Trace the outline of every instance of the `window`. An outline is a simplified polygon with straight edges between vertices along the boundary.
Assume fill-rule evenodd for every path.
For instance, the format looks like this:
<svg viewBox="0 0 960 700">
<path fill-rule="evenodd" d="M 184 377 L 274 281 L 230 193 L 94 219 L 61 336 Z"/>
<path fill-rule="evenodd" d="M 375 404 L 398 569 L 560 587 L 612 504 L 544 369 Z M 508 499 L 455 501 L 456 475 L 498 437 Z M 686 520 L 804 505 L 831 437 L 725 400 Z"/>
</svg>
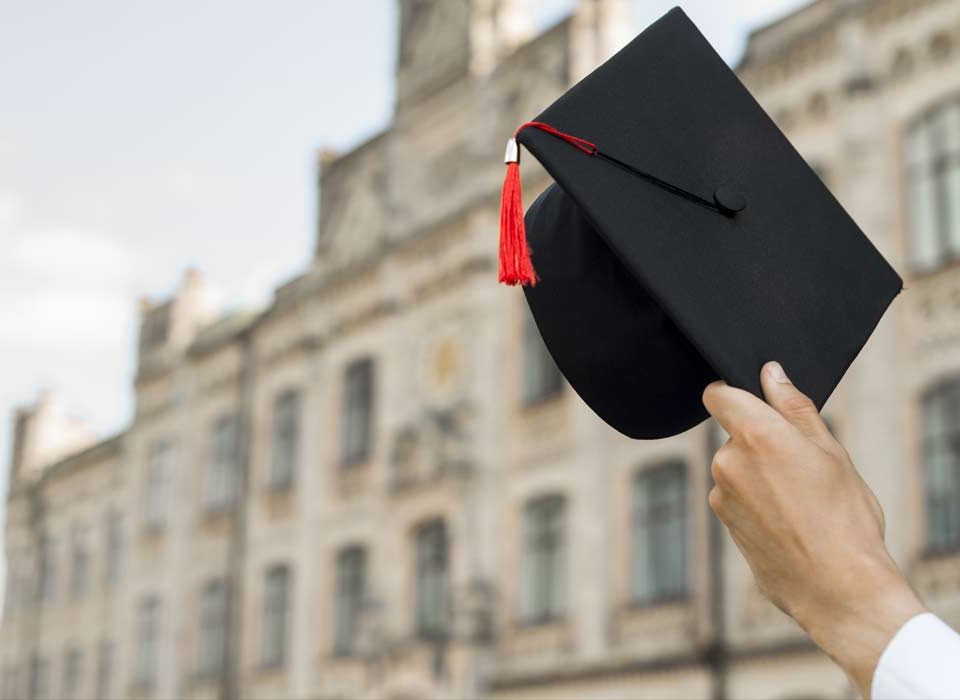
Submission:
<svg viewBox="0 0 960 700">
<path fill-rule="evenodd" d="M 342 464 L 349 465 L 364 461 L 369 454 L 372 434 L 373 392 L 374 368 L 372 360 L 368 358 L 354 362 L 347 367 L 344 379 L 341 438 Z"/>
<path fill-rule="evenodd" d="M 337 654 L 347 655 L 354 652 L 356 639 L 365 592 L 366 576 L 366 554 L 362 547 L 354 546 L 341 551 L 338 556 L 336 570 L 335 631 L 334 647 Z"/>
<path fill-rule="evenodd" d="M 158 441 L 151 445 L 148 453 L 144 505 L 144 526 L 151 531 L 157 531 L 163 528 L 166 522 L 169 484 L 172 455 L 172 449 L 170 443 L 163 441 Z"/>
<path fill-rule="evenodd" d="M 531 404 L 546 400 L 559 394 L 562 389 L 562 376 L 544 343 L 531 313 L 526 311 L 523 332 L 523 345 L 522 349 L 523 363 L 521 382 L 522 390 L 522 401 L 526 404 Z"/>
<path fill-rule="evenodd" d="M 416 533 L 416 625 L 417 635 L 421 638 L 430 639 L 441 638 L 446 635 L 448 622 L 448 547 L 445 523 L 441 519 L 425 524 Z"/>
<path fill-rule="evenodd" d="M 96 697 L 104 700 L 112 696 L 112 685 L 113 665 L 114 647 L 112 642 L 108 641 L 101 641 L 98 647 L 97 671 L 96 684 Z"/>
<path fill-rule="evenodd" d="M 11 619 L 15 617 L 21 608 L 23 593 L 20 586 L 21 580 L 21 572 L 22 562 L 19 555 L 11 551 L 7 560 L 7 577 L 4 601 L 4 619 Z"/>
<path fill-rule="evenodd" d="M 159 598 L 149 597 L 141 602 L 138 612 L 137 625 L 137 652 L 135 674 L 136 683 L 143 687 L 149 688 L 153 686 L 156 680 L 159 646 L 161 608 Z"/>
<path fill-rule="evenodd" d="M 15 665 L 11 665 L 5 669 L 2 686 L 0 686 L 0 696 L 5 700 L 15 700 L 24 697 L 21 684 L 20 671 L 19 667 Z"/>
<path fill-rule="evenodd" d="M 905 147 L 908 190 L 908 211 L 910 231 L 911 263 L 918 272 L 928 271 L 960 257 L 960 100 L 955 100 L 933 110 L 914 124 L 906 134 Z"/>
<path fill-rule="evenodd" d="M 672 461 L 641 471 L 634 479 L 632 497 L 631 572 L 630 590 L 632 600 L 637 603 L 646 604 L 682 597 L 687 591 L 687 536 L 686 471 L 683 462 Z"/>
<path fill-rule="evenodd" d="M 54 600 L 56 589 L 56 544 L 54 539 L 48 535 L 43 535 L 40 539 L 38 561 L 37 598 L 41 603 L 49 603 Z"/>
<path fill-rule="evenodd" d="M 80 650 L 72 647 L 65 655 L 63 669 L 63 687 L 62 696 L 67 700 L 72 700 L 80 696 L 81 692 L 82 676 L 82 654 Z"/>
<path fill-rule="evenodd" d="M 925 477 L 926 505 L 926 548 L 931 553 L 940 553 L 960 550 L 960 379 L 956 379 L 932 389 L 923 398 L 921 404 L 921 436 L 922 460 Z"/>
<path fill-rule="evenodd" d="M 224 508 L 233 503 L 236 496 L 237 478 L 238 441 L 239 435 L 237 417 L 230 415 L 217 420 L 213 428 L 211 457 L 209 462 L 205 495 L 205 505 L 208 510 L 216 510 Z"/>
<path fill-rule="evenodd" d="M 112 586 L 119 582 L 122 570 L 123 556 L 123 516 L 119 511 L 111 510 L 105 516 L 105 536 L 104 579 L 107 586 Z"/>
<path fill-rule="evenodd" d="M 222 581 L 216 580 L 207 584 L 201 591 L 197 641 L 197 674 L 202 677 L 209 677 L 218 673 L 222 665 L 225 645 L 227 603 L 226 588 Z"/>
<path fill-rule="evenodd" d="M 532 623 L 548 622 L 563 617 L 566 607 L 566 560 L 565 499 L 560 496 L 548 496 L 531 501 L 525 509 L 521 574 L 521 599 L 520 612 L 524 621 Z"/>
<path fill-rule="evenodd" d="M 264 666 L 280 666 L 285 662 L 286 652 L 290 594 L 289 585 L 290 576 L 288 567 L 281 565 L 269 569 L 265 575 L 264 592 L 264 615 L 262 649 L 262 662 Z"/>
<path fill-rule="evenodd" d="M 30 664 L 29 687 L 29 692 L 28 696 L 30 700 L 47 700 L 50 698 L 49 675 L 49 665 L 46 658 L 36 655 L 31 658 Z"/>
<path fill-rule="evenodd" d="M 82 598 L 86 592 L 89 564 L 89 557 L 86 540 L 86 531 L 83 526 L 75 525 L 72 533 L 71 554 L 70 591 L 74 599 Z"/>
<path fill-rule="evenodd" d="M 273 450 L 269 482 L 272 489 L 281 490 L 288 488 L 294 481 L 298 457 L 299 443 L 300 397 L 296 391 L 287 391 L 275 401 L 273 419 Z"/>
</svg>

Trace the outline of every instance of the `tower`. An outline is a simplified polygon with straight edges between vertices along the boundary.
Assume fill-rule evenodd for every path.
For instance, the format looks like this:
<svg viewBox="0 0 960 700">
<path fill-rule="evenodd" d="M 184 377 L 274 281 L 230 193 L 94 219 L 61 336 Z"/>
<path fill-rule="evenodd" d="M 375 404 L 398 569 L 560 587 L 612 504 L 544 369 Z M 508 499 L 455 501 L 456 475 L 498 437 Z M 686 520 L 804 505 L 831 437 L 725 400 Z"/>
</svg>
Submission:
<svg viewBox="0 0 960 700">
<path fill-rule="evenodd" d="M 400 18 L 398 50 L 396 65 L 397 109 L 427 96 L 469 74 L 483 74 L 489 72 L 500 58 L 532 35 L 533 24 L 526 0 L 400 0 Z"/>
</svg>

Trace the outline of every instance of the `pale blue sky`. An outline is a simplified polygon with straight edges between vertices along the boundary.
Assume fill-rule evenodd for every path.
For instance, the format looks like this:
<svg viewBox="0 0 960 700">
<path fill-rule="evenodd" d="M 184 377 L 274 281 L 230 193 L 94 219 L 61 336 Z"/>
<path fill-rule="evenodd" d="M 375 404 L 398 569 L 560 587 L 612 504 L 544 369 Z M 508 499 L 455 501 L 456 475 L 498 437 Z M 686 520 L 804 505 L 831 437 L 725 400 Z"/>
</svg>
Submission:
<svg viewBox="0 0 960 700">
<path fill-rule="evenodd" d="M 41 386 L 55 389 L 72 411 L 88 419 L 104 434 L 123 427 L 129 416 L 137 296 L 167 294 L 187 265 L 196 265 L 211 278 L 230 305 L 262 304 L 275 286 L 305 267 L 310 257 L 315 214 L 315 153 L 322 147 L 345 149 L 390 122 L 396 0 L 171 0 L 148 2 L 121 0 L 4 0 L 0 9 L 0 323 L 5 341 L 0 346 L 0 489 L 4 490 L 9 448 L 9 417 L 14 405 L 33 400 Z M 738 56 L 747 29 L 801 4 L 801 0 L 692 0 L 682 4 L 723 56 L 732 61 Z M 575 0 L 529 0 L 544 26 L 569 10 Z M 677 3 L 634 0 L 637 30 Z"/>
</svg>

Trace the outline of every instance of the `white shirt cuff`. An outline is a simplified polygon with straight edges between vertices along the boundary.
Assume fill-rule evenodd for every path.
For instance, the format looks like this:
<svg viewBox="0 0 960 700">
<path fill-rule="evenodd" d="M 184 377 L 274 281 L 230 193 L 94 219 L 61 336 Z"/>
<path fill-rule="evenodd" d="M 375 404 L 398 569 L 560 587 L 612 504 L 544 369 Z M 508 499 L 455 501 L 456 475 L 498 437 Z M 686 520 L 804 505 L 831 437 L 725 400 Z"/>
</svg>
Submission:
<svg viewBox="0 0 960 700">
<path fill-rule="evenodd" d="M 872 700 L 935 700 L 939 699 L 954 700 L 960 697 L 960 636 L 932 613 L 925 613 L 913 617 L 900 628 L 881 655 L 872 680 Z"/>
</svg>

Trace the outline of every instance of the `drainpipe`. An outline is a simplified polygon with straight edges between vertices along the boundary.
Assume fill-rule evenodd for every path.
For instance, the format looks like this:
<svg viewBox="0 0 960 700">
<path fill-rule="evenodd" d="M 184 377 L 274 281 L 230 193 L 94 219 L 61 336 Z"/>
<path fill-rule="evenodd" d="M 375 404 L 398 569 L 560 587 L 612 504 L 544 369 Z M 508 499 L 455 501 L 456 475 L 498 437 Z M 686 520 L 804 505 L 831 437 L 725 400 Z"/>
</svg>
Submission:
<svg viewBox="0 0 960 700">
<path fill-rule="evenodd" d="M 726 594 L 723 561 L 725 537 L 723 525 L 707 505 L 708 531 L 708 606 L 710 613 L 712 636 L 711 641 L 706 651 L 705 660 L 711 672 L 711 700 L 725 700 L 728 696 L 727 682 L 729 663 L 729 651 L 727 643 L 726 622 Z M 709 425 L 706 445 L 708 472 L 708 488 L 712 489 L 714 482 L 710 468 L 714 454 L 720 448 L 719 427 L 712 419 Z"/>
<path fill-rule="evenodd" d="M 255 371 L 255 361 L 252 338 L 253 325 L 243 331 L 239 338 L 242 356 L 242 364 L 238 379 L 239 406 L 237 416 L 238 427 L 236 476 L 237 480 L 236 493 L 231 513 L 225 581 L 227 601 L 224 627 L 225 643 L 217 697 L 221 700 L 235 700 L 241 697 L 243 682 L 243 637 L 244 591 L 249 509 L 251 447 L 253 434 L 253 387 Z"/>
</svg>

